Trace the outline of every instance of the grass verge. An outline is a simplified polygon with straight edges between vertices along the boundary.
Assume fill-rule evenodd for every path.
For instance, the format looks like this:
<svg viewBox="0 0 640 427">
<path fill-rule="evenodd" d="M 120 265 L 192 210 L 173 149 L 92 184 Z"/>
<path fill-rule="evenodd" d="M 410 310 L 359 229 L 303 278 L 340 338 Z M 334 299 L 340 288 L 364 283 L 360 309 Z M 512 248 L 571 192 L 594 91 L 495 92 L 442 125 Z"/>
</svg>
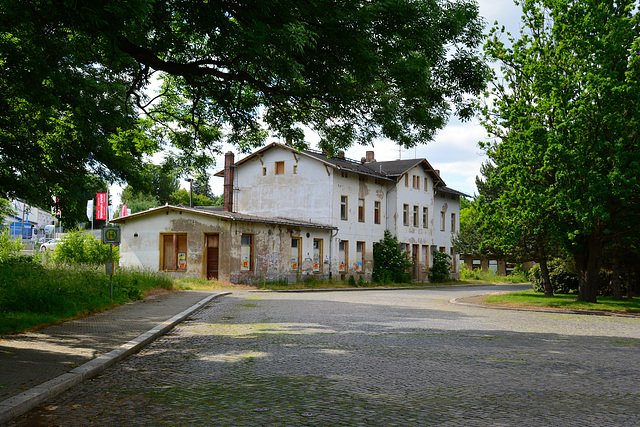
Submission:
<svg viewBox="0 0 640 427">
<path fill-rule="evenodd" d="M 71 266 L 65 265 L 45 266 L 26 257 L 19 257 L 0 262 L 0 335 L 20 333 L 36 327 L 99 312 L 130 301 L 143 298 L 147 292 L 158 288 L 173 289 L 173 280 L 164 276 L 145 272 L 121 270 L 113 277 L 114 296 L 111 301 L 110 277 L 104 274 L 104 266 Z"/>
<path fill-rule="evenodd" d="M 640 298 L 616 300 L 610 297 L 598 297 L 598 303 L 590 303 L 577 301 L 577 295 L 573 294 L 558 294 L 553 297 L 547 297 L 543 294 L 530 290 L 524 291 L 493 295 L 483 298 L 483 301 L 487 303 L 516 307 L 553 308 L 577 310 L 584 310 L 601 311 L 625 313 L 640 313 Z"/>
</svg>

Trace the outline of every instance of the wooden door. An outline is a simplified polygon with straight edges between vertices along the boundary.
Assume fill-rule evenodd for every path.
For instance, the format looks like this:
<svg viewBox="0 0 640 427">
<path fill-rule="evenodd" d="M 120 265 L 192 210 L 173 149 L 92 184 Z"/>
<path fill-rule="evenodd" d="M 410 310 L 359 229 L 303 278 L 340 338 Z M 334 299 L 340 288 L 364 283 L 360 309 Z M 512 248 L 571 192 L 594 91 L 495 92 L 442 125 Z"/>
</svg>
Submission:
<svg viewBox="0 0 640 427">
<path fill-rule="evenodd" d="M 218 279 L 219 257 L 219 235 L 217 234 L 206 235 L 207 239 L 207 279 Z"/>
</svg>

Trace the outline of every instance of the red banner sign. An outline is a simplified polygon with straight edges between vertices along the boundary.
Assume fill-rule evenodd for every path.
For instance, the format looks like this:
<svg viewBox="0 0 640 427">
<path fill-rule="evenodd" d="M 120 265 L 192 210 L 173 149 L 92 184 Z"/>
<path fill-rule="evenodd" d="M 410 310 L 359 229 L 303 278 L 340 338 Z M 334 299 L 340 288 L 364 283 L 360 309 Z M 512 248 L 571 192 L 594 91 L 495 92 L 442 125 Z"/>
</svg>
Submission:
<svg viewBox="0 0 640 427">
<path fill-rule="evenodd" d="M 96 219 L 99 220 L 107 220 L 107 193 L 97 193 Z"/>
<path fill-rule="evenodd" d="M 120 216 L 121 217 L 127 216 L 128 212 L 126 205 L 126 204 L 123 203 L 121 207 L 121 211 Z"/>
</svg>

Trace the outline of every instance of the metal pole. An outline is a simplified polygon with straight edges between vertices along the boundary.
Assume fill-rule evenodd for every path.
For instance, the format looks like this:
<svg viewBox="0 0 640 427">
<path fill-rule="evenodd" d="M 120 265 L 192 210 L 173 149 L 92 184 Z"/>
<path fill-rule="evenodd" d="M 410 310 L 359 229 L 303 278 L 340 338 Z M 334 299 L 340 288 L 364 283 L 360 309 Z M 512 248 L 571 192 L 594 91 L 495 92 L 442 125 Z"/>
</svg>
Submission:
<svg viewBox="0 0 640 427">
<path fill-rule="evenodd" d="M 110 256 L 111 266 L 110 283 L 111 299 L 113 302 L 113 244 L 110 244 Z"/>
</svg>

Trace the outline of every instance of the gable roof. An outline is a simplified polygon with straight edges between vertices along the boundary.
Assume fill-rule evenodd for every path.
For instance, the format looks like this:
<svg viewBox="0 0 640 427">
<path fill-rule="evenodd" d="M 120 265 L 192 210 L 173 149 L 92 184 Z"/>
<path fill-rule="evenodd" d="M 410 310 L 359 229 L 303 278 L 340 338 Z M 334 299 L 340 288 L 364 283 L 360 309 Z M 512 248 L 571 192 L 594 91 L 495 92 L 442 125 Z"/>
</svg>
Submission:
<svg viewBox="0 0 640 427">
<path fill-rule="evenodd" d="M 193 213 L 199 215 L 217 218 L 224 220 L 249 222 L 271 224 L 332 230 L 336 230 L 339 228 L 329 225 L 279 217 L 262 217 L 240 213 L 223 211 L 219 206 L 208 206 L 190 207 L 182 205 L 164 205 L 122 217 L 112 219 L 111 222 L 116 223 L 124 223 L 128 220 L 141 218 L 147 215 L 170 211 L 187 212 Z"/>
<path fill-rule="evenodd" d="M 254 152 L 235 163 L 235 166 L 239 166 L 248 161 L 257 157 L 261 158 L 262 154 L 271 148 L 278 147 L 289 151 L 296 155 L 307 157 L 323 163 L 336 169 L 354 172 L 361 175 L 364 175 L 391 181 L 396 181 L 405 173 L 416 166 L 422 165 L 426 173 L 430 175 L 433 180 L 436 187 L 444 186 L 445 184 L 439 174 L 429 163 L 426 159 L 415 159 L 388 161 L 379 162 L 375 161 L 366 163 L 342 157 L 327 157 L 327 154 L 323 152 L 312 150 L 299 151 L 292 147 L 274 142 Z M 219 177 L 224 177 L 224 169 L 213 175 Z"/>
</svg>

